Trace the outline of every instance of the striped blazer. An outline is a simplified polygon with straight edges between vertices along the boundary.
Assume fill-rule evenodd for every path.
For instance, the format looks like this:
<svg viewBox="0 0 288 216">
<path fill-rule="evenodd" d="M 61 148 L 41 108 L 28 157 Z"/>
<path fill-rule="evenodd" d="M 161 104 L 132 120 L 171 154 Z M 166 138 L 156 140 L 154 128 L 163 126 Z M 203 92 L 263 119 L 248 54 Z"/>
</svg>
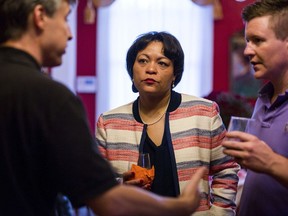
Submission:
<svg viewBox="0 0 288 216">
<path fill-rule="evenodd" d="M 213 215 L 220 216 L 235 215 L 235 200 L 237 189 L 239 165 L 229 157 L 223 154 L 221 143 L 225 135 L 226 131 L 219 113 L 218 105 L 214 102 L 201 98 L 172 91 L 166 119 L 166 123 L 169 124 L 171 139 L 171 148 L 173 149 L 178 177 L 180 192 L 196 170 L 201 166 L 205 166 L 209 169 L 201 182 L 200 188 L 202 192 L 200 206 L 193 215 Z M 110 161 L 112 166 L 118 174 L 128 171 L 129 164 L 133 163 L 137 163 L 140 142 L 144 126 L 140 119 L 138 109 L 137 100 L 107 112 L 101 114 L 97 122 L 96 133 L 96 140 L 100 150 L 104 157 Z"/>
</svg>

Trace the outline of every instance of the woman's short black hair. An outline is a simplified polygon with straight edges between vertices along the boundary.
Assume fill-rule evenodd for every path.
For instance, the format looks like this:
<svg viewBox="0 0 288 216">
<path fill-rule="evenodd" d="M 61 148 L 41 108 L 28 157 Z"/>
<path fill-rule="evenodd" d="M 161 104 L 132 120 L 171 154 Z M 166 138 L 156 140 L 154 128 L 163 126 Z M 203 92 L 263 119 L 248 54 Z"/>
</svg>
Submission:
<svg viewBox="0 0 288 216">
<path fill-rule="evenodd" d="M 154 41 L 158 41 L 163 43 L 164 55 L 173 62 L 174 68 L 174 73 L 175 77 L 174 86 L 176 86 L 180 81 L 181 80 L 184 68 L 184 53 L 180 44 L 176 37 L 175 37 L 171 34 L 167 32 L 160 32 L 152 31 L 138 36 L 129 49 L 127 53 L 126 60 L 126 67 L 131 80 L 133 79 L 133 66 L 137 56 L 138 52 L 144 49 L 148 46 L 148 44 Z M 132 88 L 133 92 L 138 92 L 138 91 L 133 84 Z"/>
</svg>

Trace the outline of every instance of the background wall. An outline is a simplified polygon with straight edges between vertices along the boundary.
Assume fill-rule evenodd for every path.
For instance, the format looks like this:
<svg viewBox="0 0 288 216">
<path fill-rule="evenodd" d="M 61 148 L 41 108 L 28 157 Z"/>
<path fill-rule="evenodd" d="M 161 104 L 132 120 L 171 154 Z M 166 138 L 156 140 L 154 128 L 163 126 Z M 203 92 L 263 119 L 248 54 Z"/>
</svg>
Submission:
<svg viewBox="0 0 288 216">
<path fill-rule="evenodd" d="M 234 0 L 221 0 L 224 18 L 223 19 L 215 21 L 214 30 L 214 41 L 213 76 L 213 90 L 218 91 L 229 91 L 230 69 L 230 49 L 229 45 L 231 36 L 236 32 L 240 31 L 244 26 L 240 16 L 242 8 L 248 4 L 254 2 L 254 0 L 247 0 L 243 2 L 238 2 Z M 97 9 L 96 12 L 96 21 L 92 24 L 84 24 L 84 10 L 86 5 L 86 1 L 80 1 L 77 10 L 77 53 L 76 60 L 77 58 L 76 76 L 82 76 L 87 75 L 94 76 L 98 73 L 95 70 L 97 62 L 96 61 L 96 37 Z M 96 93 L 78 93 L 84 103 L 92 131 L 94 132 L 95 128 L 95 109 Z"/>
<path fill-rule="evenodd" d="M 214 60 L 213 67 L 214 74 L 213 83 L 213 90 L 218 91 L 229 91 L 230 71 L 230 49 L 229 45 L 231 36 L 235 33 L 239 31 L 244 28 L 244 26 L 241 17 L 241 12 L 243 7 L 251 3 L 255 2 L 255 0 L 247 0 L 243 2 L 238 2 L 234 0 L 221 0 L 222 8 L 224 17 L 220 20 L 216 20 L 214 23 L 214 57 L 213 62 Z"/>
<path fill-rule="evenodd" d="M 95 76 L 96 74 L 95 68 L 97 63 L 96 60 L 96 33 L 97 27 L 96 29 L 97 17 L 97 9 L 96 14 L 95 22 L 92 24 L 84 24 L 84 13 L 86 5 L 86 1 L 82 1 L 78 1 L 77 14 L 77 57 L 77 61 L 76 72 L 77 76 Z M 96 93 L 78 93 L 84 104 L 86 109 L 91 128 L 94 134 L 95 128 L 95 109 Z"/>
</svg>

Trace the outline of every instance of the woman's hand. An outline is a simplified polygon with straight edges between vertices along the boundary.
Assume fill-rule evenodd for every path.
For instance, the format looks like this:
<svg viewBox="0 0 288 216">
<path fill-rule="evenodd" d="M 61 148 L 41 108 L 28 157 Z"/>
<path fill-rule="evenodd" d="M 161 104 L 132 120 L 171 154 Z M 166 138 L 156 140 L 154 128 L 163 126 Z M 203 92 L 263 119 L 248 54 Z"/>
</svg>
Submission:
<svg viewBox="0 0 288 216">
<path fill-rule="evenodd" d="M 123 173 L 123 184 L 132 185 L 140 187 L 147 190 L 151 190 L 151 183 L 145 184 L 143 179 L 139 178 L 141 179 L 135 179 L 135 173 L 131 171 L 128 171 Z"/>
</svg>

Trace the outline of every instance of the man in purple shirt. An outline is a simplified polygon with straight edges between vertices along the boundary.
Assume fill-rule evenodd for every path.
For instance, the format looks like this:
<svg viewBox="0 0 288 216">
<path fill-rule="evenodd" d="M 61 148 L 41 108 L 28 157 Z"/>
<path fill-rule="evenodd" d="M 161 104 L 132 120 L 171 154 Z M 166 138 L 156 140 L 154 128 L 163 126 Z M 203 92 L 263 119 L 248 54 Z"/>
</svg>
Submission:
<svg viewBox="0 0 288 216">
<path fill-rule="evenodd" d="M 262 0 L 249 5 L 243 10 L 242 15 L 245 25 L 246 48 L 243 53 L 250 58 L 250 62 L 255 70 L 254 78 L 258 79 L 262 79 L 270 81 L 260 90 L 252 117 L 255 120 L 249 127 L 250 134 L 237 131 L 227 133 L 227 139 L 222 143 L 225 148 L 224 153 L 234 157 L 243 167 L 248 169 L 240 204 L 239 209 L 239 216 L 253 216 L 257 215 L 266 216 L 278 216 L 288 215 L 288 148 L 288 39 L 288 0 Z"/>
</svg>

